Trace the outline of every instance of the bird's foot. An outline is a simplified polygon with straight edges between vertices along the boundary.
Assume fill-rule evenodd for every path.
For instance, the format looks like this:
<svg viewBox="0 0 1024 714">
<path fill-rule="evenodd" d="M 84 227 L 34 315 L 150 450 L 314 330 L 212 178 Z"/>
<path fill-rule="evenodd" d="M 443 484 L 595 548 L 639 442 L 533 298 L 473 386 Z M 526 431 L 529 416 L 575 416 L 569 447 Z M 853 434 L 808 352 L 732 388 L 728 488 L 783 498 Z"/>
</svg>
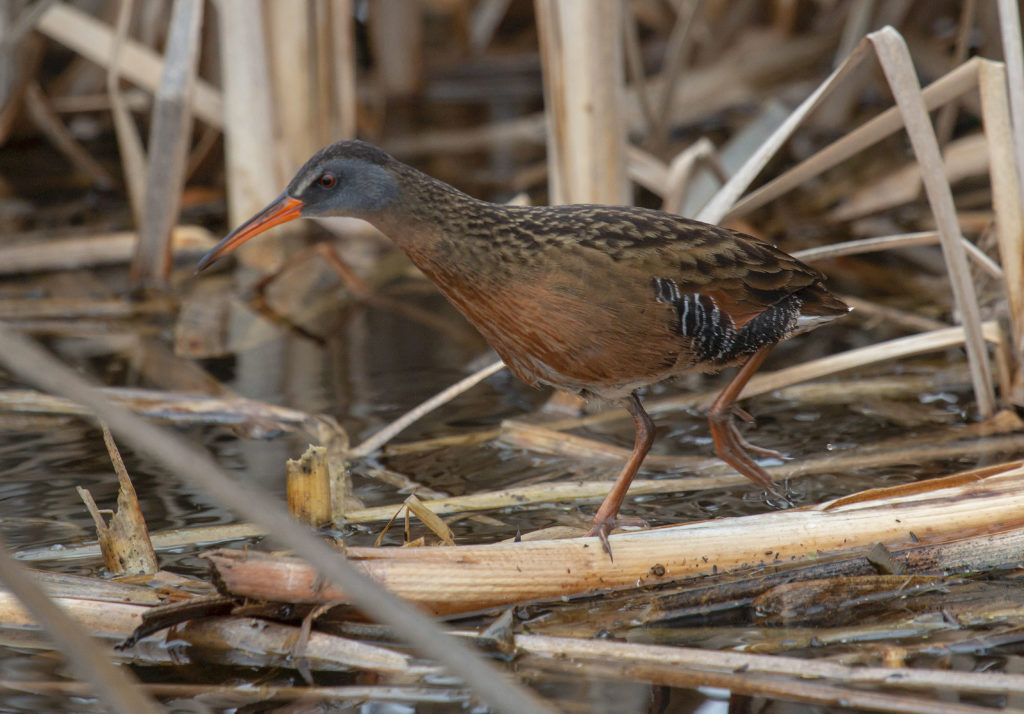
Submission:
<svg viewBox="0 0 1024 714">
<path fill-rule="evenodd" d="M 766 502 L 775 509 L 783 510 L 791 508 L 795 505 L 781 489 L 777 487 L 767 488 L 764 495 Z"/>
<path fill-rule="evenodd" d="M 611 517 L 599 519 L 595 516 L 594 523 L 587 535 L 589 537 L 598 537 L 601 541 L 603 548 L 611 560 L 614 560 L 611 549 L 608 537 L 613 530 L 620 527 L 628 527 L 647 528 L 647 523 L 643 519 L 636 517 L 623 517 L 616 515 Z"/>
</svg>

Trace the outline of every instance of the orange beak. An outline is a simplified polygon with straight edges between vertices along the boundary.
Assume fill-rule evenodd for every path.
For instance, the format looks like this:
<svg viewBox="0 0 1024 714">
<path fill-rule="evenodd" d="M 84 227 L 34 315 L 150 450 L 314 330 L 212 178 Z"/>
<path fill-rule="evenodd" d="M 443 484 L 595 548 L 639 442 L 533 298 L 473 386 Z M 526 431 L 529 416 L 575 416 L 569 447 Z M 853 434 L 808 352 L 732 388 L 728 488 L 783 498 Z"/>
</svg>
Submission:
<svg viewBox="0 0 1024 714">
<path fill-rule="evenodd" d="M 301 217 L 300 212 L 305 203 L 283 193 L 261 211 L 224 238 L 197 263 L 196 273 L 201 271 L 220 258 L 234 250 L 248 240 L 271 228 Z"/>
</svg>

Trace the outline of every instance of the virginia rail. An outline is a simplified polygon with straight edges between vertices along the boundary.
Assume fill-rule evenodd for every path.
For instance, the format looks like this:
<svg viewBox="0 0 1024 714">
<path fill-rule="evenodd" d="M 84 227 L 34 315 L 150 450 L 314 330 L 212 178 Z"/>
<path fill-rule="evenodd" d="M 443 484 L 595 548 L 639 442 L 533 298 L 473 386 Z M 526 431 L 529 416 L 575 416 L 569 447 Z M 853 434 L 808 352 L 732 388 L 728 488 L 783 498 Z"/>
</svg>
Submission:
<svg viewBox="0 0 1024 714">
<path fill-rule="evenodd" d="M 732 422 L 737 396 L 776 343 L 847 313 L 848 307 L 823 287 L 824 275 L 759 238 L 656 210 L 595 205 L 513 207 L 481 201 L 400 162 L 374 146 L 360 141 L 342 141 L 321 149 L 299 171 L 282 195 L 224 239 L 197 264 L 199 271 L 263 231 L 299 217 L 347 216 L 365 219 L 391 238 L 489 342 L 512 372 L 529 385 L 546 384 L 589 398 L 618 401 L 632 414 L 636 433 L 634 451 L 595 516 L 591 532 L 605 543 L 626 493 L 653 442 L 654 428 L 636 390 L 676 375 L 696 371 L 712 372 L 737 363 L 743 364 L 709 409 L 709 421 L 717 456 L 755 483 L 777 495 L 770 477 L 746 452 L 774 453 L 745 444 Z"/>
</svg>

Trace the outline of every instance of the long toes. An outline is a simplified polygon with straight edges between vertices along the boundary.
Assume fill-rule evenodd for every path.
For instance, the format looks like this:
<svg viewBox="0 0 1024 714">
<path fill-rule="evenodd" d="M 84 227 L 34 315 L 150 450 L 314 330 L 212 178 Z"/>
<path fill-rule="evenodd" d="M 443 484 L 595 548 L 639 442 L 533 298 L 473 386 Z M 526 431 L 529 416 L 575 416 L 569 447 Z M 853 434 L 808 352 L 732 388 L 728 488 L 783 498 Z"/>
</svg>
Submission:
<svg viewBox="0 0 1024 714">
<path fill-rule="evenodd" d="M 756 419 L 747 411 L 737 405 L 733 405 L 731 408 L 731 415 L 739 418 L 744 422 L 751 425 L 756 424 Z"/>
<path fill-rule="evenodd" d="M 780 491 L 774 487 L 770 489 L 766 489 L 767 497 L 767 502 L 772 506 L 779 509 L 786 509 L 794 507 L 795 504 Z"/>
<path fill-rule="evenodd" d="M 753 444 L 746 439 L 738 430 L 734 422 L 729 421 L 728 428 L 732 436 L 740 447 L 745 450 L 759 455 L 784 461 L 792 460 L 791 458 L 779 451 Z"/>
<path fill-rule="evenodd" d="M 588 537 L 598 537 L 602 544 L 603 548 L 608 555 L 610 560 L 614 560 L 608 536 L 615 523 L 615 519 L 610 519 L 596 522 L 587 534 Z"/>
<path fill-rule="evenodd" d="M 633 528 L 648 528 L 647 522 L 638 517 L 626 517 L 617 515 L 611 518 L 605 519 L 599 521 L 595 518 L 594 524 L 586 536 L 600 537 L 604 549 L 613 561 L 613 557 L 608 537 L 613 530 L 620 527 Z"/>
<path fill-rule="evenodd" d="M 781 461 L 788 461 L 793 458 L 777 450 L 759 446 L 751 443 L 741 438 L 741 444 L 744 449 L 750 452 L 766 457 L 777 459 Z"/>
</svg>

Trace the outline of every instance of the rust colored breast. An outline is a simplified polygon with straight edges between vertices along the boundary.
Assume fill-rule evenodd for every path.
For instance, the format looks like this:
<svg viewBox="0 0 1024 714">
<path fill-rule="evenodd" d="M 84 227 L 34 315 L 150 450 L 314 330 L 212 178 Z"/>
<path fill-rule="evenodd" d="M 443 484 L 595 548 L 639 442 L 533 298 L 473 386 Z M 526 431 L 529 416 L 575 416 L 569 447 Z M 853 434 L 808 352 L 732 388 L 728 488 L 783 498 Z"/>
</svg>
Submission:
<svg viewBox="0 0 1024 714">
<path fill-rule="evenodd" d="M 513 280 L 499 285 L 477 282 L 441 286 L 449 300 L 475 325 L 516 375 L 532 386 L 541 383 L 610 398 L 620 397 L 643 385 L 664 379 L 692 361 L 689 353 L 672 329 L 673 309 L 619 285 L 612 291 L 560 270 L 558 274 L 537 276 L 532 280 Z"/>
</svg>

